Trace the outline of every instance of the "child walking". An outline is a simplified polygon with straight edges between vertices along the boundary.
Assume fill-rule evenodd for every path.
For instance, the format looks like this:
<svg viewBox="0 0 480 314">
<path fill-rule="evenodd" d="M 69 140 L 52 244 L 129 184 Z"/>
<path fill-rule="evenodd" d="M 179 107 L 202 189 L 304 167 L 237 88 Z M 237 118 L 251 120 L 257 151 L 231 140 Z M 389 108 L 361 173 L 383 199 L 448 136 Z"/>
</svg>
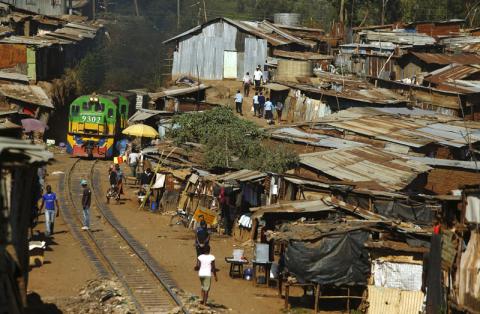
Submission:
<svg viewBox="0 0 480 314">
<path fill-rule="evenodd" d="M 210 246 L 206 246 L 204 252 L 204 253 L 198 256 L 197 263 L 195 270 L 198 270 L 198 274 L 200 279 L 201 285 L 201 290 L 202 304 L 206 306 L 207 302 L 208 296 L 211 285 L 211 277 L 213 273 L 216 282 L 218 281 L 216 273 L 215 261 L 215 257 L 210 254 Z"/>
</svg>

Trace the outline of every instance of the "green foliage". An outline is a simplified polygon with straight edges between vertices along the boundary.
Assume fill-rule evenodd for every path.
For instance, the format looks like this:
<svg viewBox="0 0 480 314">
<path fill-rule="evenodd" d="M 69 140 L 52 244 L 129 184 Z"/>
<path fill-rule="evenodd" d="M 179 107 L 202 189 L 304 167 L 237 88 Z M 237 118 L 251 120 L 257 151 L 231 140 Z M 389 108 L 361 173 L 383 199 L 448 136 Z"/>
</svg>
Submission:
<svg viewBox="0 0 480 314">
<path fill-rule="evenodd" d="M 205 166 L 209 168 L 222 167 L 232 167 L 275 172 L 283 172 L 298 163 L 298 155 L 287 151 L 281 147 L 273 149 L 270 149 L 264 146 L 261 141 L 265 133 L 252 122 L 240 118 L 233 113 L 231 109 L 224 107 L 219 107 L 205 112 L 179 115 L 174 118 L 174 123 L 179 126 L 172 130 L 169 135 L 174 139 L 177 144 L 188 142 L 196 142 L 205 145 L 204 160 Z"/>
<path fill-rule="evenodd" d="M 98 87 L 102 85 L 105 79 L 106 70 L 104 58 L 103 53 L 99 51 L 88 53 L 85 57 L 80 63 L 77 70 L 78 87 L 80 94 L 87 94 L 98 90 Z"/>
</svg>

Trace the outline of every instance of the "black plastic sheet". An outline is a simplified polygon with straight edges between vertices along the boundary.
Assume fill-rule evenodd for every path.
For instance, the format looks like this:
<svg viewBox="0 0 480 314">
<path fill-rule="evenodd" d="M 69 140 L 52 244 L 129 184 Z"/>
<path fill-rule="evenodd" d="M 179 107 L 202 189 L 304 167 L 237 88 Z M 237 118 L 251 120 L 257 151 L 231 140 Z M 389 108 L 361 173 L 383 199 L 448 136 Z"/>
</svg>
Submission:
<svg viewBox="0 0 480 314">
<path fill-rule="evenodd" d="M 300 282 L 315 282 L 324 285 L 366 285 L 368 276 L 370 272 L 370 264 L 367 251 L 364 246 L 365 241 L 369 238 L 369 233 L 362 230 L 357 230 L 339 234 L 326 236 L 313 243 L 300 241 L 290 241 L 286 252 L 285 261 L 288 271 L 295 275 Z"/>
</svg>

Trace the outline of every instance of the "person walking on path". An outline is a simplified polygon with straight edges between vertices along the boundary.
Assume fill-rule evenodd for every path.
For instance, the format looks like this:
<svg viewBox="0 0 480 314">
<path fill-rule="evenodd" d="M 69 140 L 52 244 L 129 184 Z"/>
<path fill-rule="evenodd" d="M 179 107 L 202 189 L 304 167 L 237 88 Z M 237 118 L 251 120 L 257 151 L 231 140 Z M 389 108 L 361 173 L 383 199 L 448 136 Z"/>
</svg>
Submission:
<svg viewBox="0 0 480 314">
<path fill-rule="evenodd" d="M 135 150 L 133 152 L 128 155 L 128 163 L 131 170 L 131 173 L 134 178 L 138 177 L 137 176 L 137 169 L 138 163 L 140 159 L 141 155 Z"/>
<path fill-rule="evenodd" d="M 265 114 L 265 119 L 268 120 L 268 124 L 273 124 L 273 103 L 269 100 L 271 99 L 267 98 L 264 106 Z"/>
<path fill-rule="evenodd" d="M 205 220 L 201 220 L 200 225 L 197 229 L 196 232 L 196 239 L 195 244 L 197 257 L 204 253 L 205 252 L 207 247 L 209 247 L 210 235 L 208 231 L 207 224 Z"/>
<path fill-rule="evenodd" d="M 264 112 L 265 101 L 266 101 L 265 97 L 262 92 L 261 91 L 258 97 L 259 104 L 258 108 L 259 112 L 259 118 L 261 118 L 263 116 Z"/>
<path fill-rule="evenodd" d="M 253 116 L 257 116 L 259 113 L 259 99 L 258 92 L 255 92 L 255 95 L 253 97 Z"/>
<path fill-rule="evenodd" d="M 40 213 L 45 205 L 45 220 L 46 228 L 45 235 L 48 237 L 53 234 L 54 230 L 54 225 L 55 217 L 59 215 L 59 206 L 57 198 L 55 193 L 53 193 L 50 185 L 46 185 L 46 193 L 42 197 L 42 202 L 40 208 Z"/>
<path fill-rule="evenodd" d="M 243 97 L 239 90 L 237 90 L 237 94 L 235 96 L 236 112 L 240 114 L 240 115 L 244 115 L 242 113 L 242 109 Z"/>
<path fill-rule="evenodd" d="M 281 101 L 277 101 L 276 105 L 275 106 L 277 114 L 278 125 L 279 124 L 281 124 L 282 113 L 283 107 L 284 109 L 284 105 Z"/>
<path fill-rule="evenodd" d="M 201 292 L 202 304 L 206 306 L 207 302 L 208 296 L 211 285 L 212 272 L 216 281 L 218 281 L 217 274 L 216 276 L 215 257 L 210 254 L 210 247 L 206 247 L 204 253 L 197 257 L 197 264 L 194 270 L 198 270 L 198 274 L 200 279 L 201 285 Z"/>
<path fill-rule="evenodd" d="M 249 94 L 251 83 L 251 78 L 248 71 L 246 73 L 243 78 L 243 88 L 244 94 L 247 98 L 249 95 Z"/>
<path fill-rule="evenodd" d="M 90 188 L 89 188 L 86 180 L 81 180 L 81 185 L 83 189 L 82 198 L 83 218 L 83 225 L 82 230 L 89 230 L 90 224 L 90 216 L 91 196 L 91 192 Z"/>
<path fill-rule="evenodd" d="M 256 91 L 260 91 L 260 87 L 263 75 L 263 74 L 259 65 L 258 65 L 255 72 L 254 73 L 254 79 L 255 87 Z"/>
</svg>

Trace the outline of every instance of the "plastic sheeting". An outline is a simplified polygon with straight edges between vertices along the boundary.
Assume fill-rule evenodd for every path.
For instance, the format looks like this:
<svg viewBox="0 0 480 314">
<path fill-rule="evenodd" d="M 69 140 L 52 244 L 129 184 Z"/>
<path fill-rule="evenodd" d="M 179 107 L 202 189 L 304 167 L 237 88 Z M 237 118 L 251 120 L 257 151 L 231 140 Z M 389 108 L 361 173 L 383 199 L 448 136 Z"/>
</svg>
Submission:
<svg viewBox="0 0 480 314">
<path fill-rule="evenodd" d="M 323 285 L 327 284 L 332 285 L 366 285 L 368 276 L 370 272 L 370 264 L 368 256 L 368 252 L 364 247 L 364 243 L 369 238 L 369 233 L 361 230 L 356 230 L 341 234 L 326 236 L 313 243 L 297 241 L 290 241 L 286 252 L 285 261 L 288 271 L 294 274 L 300 282 L 315 282 Z"/>
<path fill-rule="evenodd" d="M 421 290 L 422 280 L 422 265 L 403 263 L 387 262 L 379 260 L 375 260 L 372 264 L 372 271 L 373 273 L 375 286 L 391 288 L 397 288 L 402 290 L 415 291 Z"/>
<path fill-rule="evenodd" d="M 467 203 L 465 215 L 465 218 L 468 222 L 480 224 L 480 199 L 476 196 L 467 196 Z"/>
<path fill-rule="evenodd" d="M 430 224 L 434 216 L 434 213 L 431 208 L 427 207 L 426 204 L 409 201 L 408 203 L 397 200 L 389 201 L 391 200 L 374 200 L 374 211 L 379 214 L 391 218 L 402 219 L 402 220 L 419 224 Z"/>
</svg>

